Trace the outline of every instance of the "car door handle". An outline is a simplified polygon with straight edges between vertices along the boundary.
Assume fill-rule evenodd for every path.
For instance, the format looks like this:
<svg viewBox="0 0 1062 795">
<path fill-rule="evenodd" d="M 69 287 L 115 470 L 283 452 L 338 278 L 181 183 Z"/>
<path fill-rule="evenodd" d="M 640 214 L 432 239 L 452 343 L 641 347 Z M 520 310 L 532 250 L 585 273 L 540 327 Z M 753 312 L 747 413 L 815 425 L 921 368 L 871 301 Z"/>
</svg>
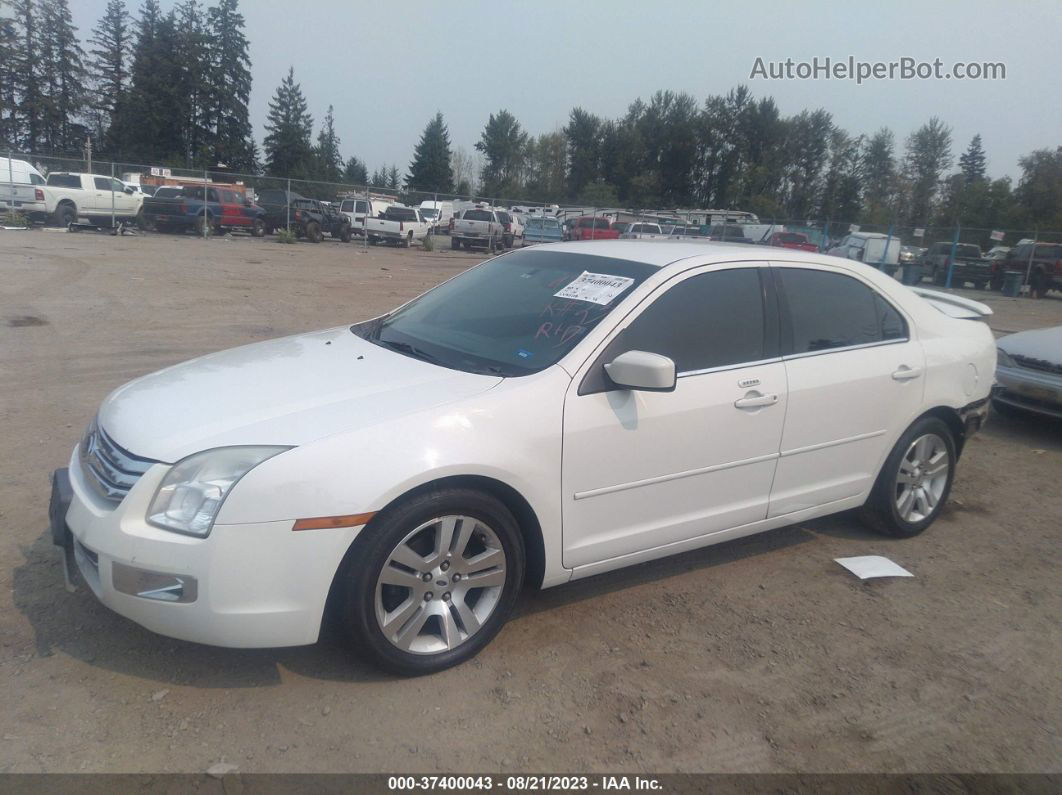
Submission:
<svg viewBox="0 0 1062 795">
<path fill-rule="evenodd" d="M 758 408 L 773 405 L 778 402 L 778 395 L 763 395 L 753 392 L 749 396 L 739 399 L 734 402 L 734 406 L 739 409 L 746 408 Z"/>
<path fill-rule="evenodd" d="M 899 381 L 905 381 L 917 378 L 921 375 L 920 369 L 911 368 L 905 365 L 901 365 L 897 370 L 892 373 L 892 379 Z"/>
</svg>

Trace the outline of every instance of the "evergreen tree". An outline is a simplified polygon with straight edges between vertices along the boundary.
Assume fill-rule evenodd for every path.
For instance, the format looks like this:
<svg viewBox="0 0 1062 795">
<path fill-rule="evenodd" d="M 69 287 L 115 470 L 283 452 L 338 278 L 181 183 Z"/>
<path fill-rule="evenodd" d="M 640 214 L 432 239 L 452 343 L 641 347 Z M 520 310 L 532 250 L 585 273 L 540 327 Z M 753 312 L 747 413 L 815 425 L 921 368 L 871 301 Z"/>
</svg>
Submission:
<svg viewBox="0 0 1062 795">
<path fill-rule="evenodd" d="M 391 189 L 398 189 L 400 182 L 400 173 L 396 164 L 392 164 L 392 165 L 387 172 L 386 181 L 386 186 Z"/>
<path fill-rule="evenodd" d="M 42 49 L 41 42 L 40 20 L 35 0 L 13 0 L 12 5 L 18 27 L 18 33 L 13 73 L 13 83 L 17 97 L 17 126 L 23 148 L 30 152 L 39 151 L 44 141 L 45 96 L 41 82 L 41 62 L 38 57 Z"/>
<path fill-rule="evenodd" d="M 300 85 L 294 81 L 294 70 L 291 66 L 287 75 L 277 89 L 271 102 L 265 127 L 267 134 L 264 141 L 267 172 L 274 175 L 301 178 L 307 177 L 312 167 L 313 149 L 311 143 L 313 121 Z"/>
<path fill-rule="evenodd" d="M 175 36 L 176 58 L 175 71 L 179 84 L 177 92 L 181 99 L 182 120 L 180 126 L 187 165 L 215 165 L 217 161 L 210 162 L 212 137 L 209 114 L 209 101 L 211 97 L 211 76 L 213 71 L 209 50 L 212 37 L 206 29 L 202 8 L 197 0 L 186 0 L 175 7 L 176 23 Z"/>
<path fill-rule="evenodd" d="M 519 123 L 511 113 L 503 109 L 497 115 L 491 114 L 479 141 L 475 145 L 476 149 L 484 154 L 486 160 L 482 172 L 482 192 L 494 197 L 516 193 L 528 139 L 527 133 L 523 132 Z"/>
<path fill-rule="evenodd" d="M 127 53 L 130 48 L 129 16 L 124 0 L 109 0 L 103 16 L 93 30 L 89 43 L 92 47 L 88 67 L 92 88 L 90 104 L 97 139 L 101 143 L 106 132 L 111 126 L 117 114 L 119 105 L 123 101 L 128 82 Z"/>
<path fill-rule="evenodd" d="M 887 223 L 892 217 L 896 188 L 895 138 L 890 129 L 882 128 L 871 136 L 865 145 L 862 156 L 862 167 L 865 186 L 863 212 L 863 220 L 877 224 Z"/>
<path fill-rule="evenodd" d="M 0 0 L 0 145 L 9 149 L 16 146 L 19 130 L 16 86 L 19 43 L 16 21 L 13 16 L 8 16 L 7 7 L 12 4 L 8 0 Z"/>
<path fill-rule="evenodd" d="M 329 105 L 317 139 L 317 145 L 314 152 L 316 160 L 316 178 L 329 182 L 338 182 L 342 175 L 344 164 L 339 150 L 340 140 L 335 129 L 333 105 Z"/>
<path fill-rule="evenodd" d="M 357 185 L 365 185 L 369 183 L 369 179 L 366 165 L 355 156 L 351 156 L 346 162 L 343 173 L 343 181 Z"/>
<path fill-rule="evenodd" d="M 966 183 L 970 184 L 984 180 L 986 171 L 986 159 L 983 148 L 981 134 L 975 134 L 966 151 L 960 156 L 959 164 Z"/>
<path fill-rule="evenodd" d="M 454 177 L 451 162 L 450 137 L 441 112 L 437 112 L 435 116 L 428 122 L 416 147 L 405 185 L 423 191 L 449 193 L 453 191 Z"/>
<path fill-rule="evenodd" d="M 252 172 L 256 169 L 257 154 L 253 139 L 248 107 L 252 83 L 249 43 L 244 33 L 245 21 L 238 9 L 238 0 L 220 0 L 217 6 L 208 10 L 210 89 L 210 129 L 213 137 L 211 158 L 214 163 L 223 162 L 235 171 Z M 300 152 L 298 156 L 306 158 L 306 152 Z M 303 163 L 308 167 L 308 158 Z"/>
<path fill-rule="evenodd" d="M 86 72 L 83 62 L 84 55 L 70 11 L 68 0 L 42 0 L 41 42 L 40 57 L 46 90 L 44 106 L 44 138 L 51 151 L 68 153 L 79 151 L 85 128 L 77 122 L 85 107 L 86 95 Z"/>
<path fill-rule="evenodd" d="M 375 170 L 372 175 L 369 181 L 369 185 L 376 187 L 387 187 L 387 172 L 386 167 L 382 167 Z"/>
<path fill-rule="evenodd" d="M 812 112 L 806 110 L 789 120 L 785 146 L 790 167 L 787 174 L 788 192 L 786 207 L 787 217 L 795 219 L 810 219 L 819 199 L 823 176 L 823 170 L 828 161 L 830 135 L 834 129 L 830 114 L 822 109 Z"/>
</svg>

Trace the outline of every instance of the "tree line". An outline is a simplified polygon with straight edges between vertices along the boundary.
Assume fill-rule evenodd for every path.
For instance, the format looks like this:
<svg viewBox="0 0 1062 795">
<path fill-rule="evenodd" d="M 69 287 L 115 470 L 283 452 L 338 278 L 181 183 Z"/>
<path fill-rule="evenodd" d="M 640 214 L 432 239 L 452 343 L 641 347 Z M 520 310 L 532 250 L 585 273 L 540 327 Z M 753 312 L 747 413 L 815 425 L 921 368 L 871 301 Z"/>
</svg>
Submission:
<svg viewBox="0 0 1062 795">
<path fill-rule="evenodd" d="M 331 105 L 317 130 L 292 67 L 271 96 L 261 151 L 253 136 L 247 108 L 252 88 L 249 46 L 237 0 L 220 0 L 208 8 L 197 0 L 183 0 L 163 14 L 157 0 L 143 0 L 134 19 L 123 0 L 110 0 L 83 49 L 66 0 L 0 0 L 0 145 L 34 153 L 80 156 L 86 136 L 91 136 L 99 159 L 271 175 L 316 181 L 547 202 L 654 209 L 705 207 L 748 210 L 764 218 L 838 220 L 875 224 L 1062 229 L 1062 148 L 1037 150 L 1019 159 L 1020 180 L 987 178 L 982 138 L 976 134 L 956 160 L 951 128 L 932 117 L 900 143 L 889 128 L 855 135 L 838 126 L 825 108 L 784 115 L 772 97 L 754 97 L 744 85 L 701 102 L 685 92 L 661 91 L 633 102 L 621 118 L 607 119 L 576 106 L 561 129 L 534 136 L 506 108 L 490 114 L 472 153 L 453 145 L 441 112 L 429 118 L 404 175 L 395 163 L 373 170 L 355 156 L 345 158 Z"/>
</svg>

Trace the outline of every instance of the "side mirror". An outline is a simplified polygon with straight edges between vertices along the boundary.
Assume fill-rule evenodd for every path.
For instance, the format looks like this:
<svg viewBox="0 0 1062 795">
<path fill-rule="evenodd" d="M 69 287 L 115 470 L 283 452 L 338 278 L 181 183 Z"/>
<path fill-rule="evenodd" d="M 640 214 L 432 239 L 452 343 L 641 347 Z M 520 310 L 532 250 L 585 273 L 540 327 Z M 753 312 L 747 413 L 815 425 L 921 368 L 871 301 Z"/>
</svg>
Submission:
<svg viewBox="0 0 1062 795">
<path fill-rule="evenodd" d="M 676 370 L 674 361 L 663 355 L 643 351 L 631 350 L 620 355 L 611 362 L 604 365 L 606 373 L 613 383 L 622 388 L 645 391 L 670 392 L 676 388 Z"/>
<path fill-rule="evenodd" d="M 131 195 L 135 192 L 133 188 L 129 186 L 125 186 L 124 192 Z"/>
</svg>

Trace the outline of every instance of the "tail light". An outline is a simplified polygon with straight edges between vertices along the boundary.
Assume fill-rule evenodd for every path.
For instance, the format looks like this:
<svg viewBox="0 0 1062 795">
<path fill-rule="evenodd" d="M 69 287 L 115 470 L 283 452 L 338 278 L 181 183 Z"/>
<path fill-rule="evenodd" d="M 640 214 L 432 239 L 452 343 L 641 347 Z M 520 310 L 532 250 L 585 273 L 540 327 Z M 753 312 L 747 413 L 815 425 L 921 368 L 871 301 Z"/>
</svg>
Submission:
<svg viewBox="0 0 1062 795">
<path fill-rule="evenodd" d="M 188 213 L 188 209 L 186 204 L 183 200 L 180 205 L 180 214 L 183 215 L 187 215 Z"/>
<path fill-rule="evenodd" d="M 508 223 L 504 225 L 504 231 L 508 233 L 509 232 L 511 232 L 511 224 Z"/>
<path fill-rule="evenodd" d="M 402 221 L 400 221 L 400 227 L 399 232 L 404 231 L 404 222 Z"/>
<path fill-rule="evenodd" d="M 45 199 L 44 194 L 42 190 L 36 187 L 35 192 L 35 201 L 44 201 Z"/>
<path fill-rule="evenodd" d="M 299 210 L 295 210 L 294 215 L 294 219 L 297 221 L 301 219 L 301 211 Z"/>
</svg>

